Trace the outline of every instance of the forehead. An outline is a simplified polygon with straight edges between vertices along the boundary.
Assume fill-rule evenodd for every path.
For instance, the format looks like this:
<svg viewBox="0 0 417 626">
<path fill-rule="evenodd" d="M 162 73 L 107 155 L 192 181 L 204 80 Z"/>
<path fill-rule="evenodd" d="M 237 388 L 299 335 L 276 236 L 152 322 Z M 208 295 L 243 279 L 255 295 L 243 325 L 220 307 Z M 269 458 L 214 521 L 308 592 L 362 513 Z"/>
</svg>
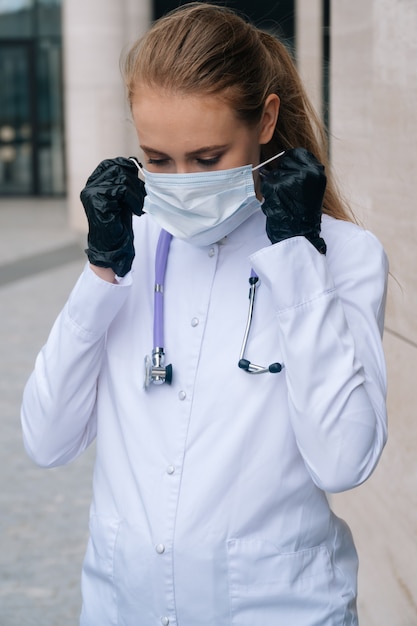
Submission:
<svg viewBox="0 0 417 626">
<path fill-rule="evenodd" d="M 148 145 L 173 141 L 179 141 L 183 144 L 216 143 L 220 138 L 222 143 L 229 137 L 242 131 L 244 123 L 238 119 L 235 112 L 228 103 L 219 96 L 210 94 L 182 94 L 164 90 L 146 87 L 142 87 L 137 90 L 132 100 L 132 113 L 136 129 L 141 143 Z"/>
</svg>

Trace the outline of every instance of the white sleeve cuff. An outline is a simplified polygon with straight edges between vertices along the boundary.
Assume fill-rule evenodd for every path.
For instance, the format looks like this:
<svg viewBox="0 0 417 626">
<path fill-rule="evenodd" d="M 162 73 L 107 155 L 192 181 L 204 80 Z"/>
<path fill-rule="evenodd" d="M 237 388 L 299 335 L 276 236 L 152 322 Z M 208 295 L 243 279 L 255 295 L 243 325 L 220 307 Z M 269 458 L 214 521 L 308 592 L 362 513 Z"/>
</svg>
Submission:
<svg viewBox="0 0 417 626">
<path fill-rule="evenodd" d="M 131 272 L 114 283 L 107 282 L 96 275 L 87 263 L 69 298 L 66 308 L 66 315 L 69 322 L 77 331 L 79 335 L 83 335 L 90 340 L 101 337 L 106 331 L 126 300 L 132 281 Z"/>
</svg>

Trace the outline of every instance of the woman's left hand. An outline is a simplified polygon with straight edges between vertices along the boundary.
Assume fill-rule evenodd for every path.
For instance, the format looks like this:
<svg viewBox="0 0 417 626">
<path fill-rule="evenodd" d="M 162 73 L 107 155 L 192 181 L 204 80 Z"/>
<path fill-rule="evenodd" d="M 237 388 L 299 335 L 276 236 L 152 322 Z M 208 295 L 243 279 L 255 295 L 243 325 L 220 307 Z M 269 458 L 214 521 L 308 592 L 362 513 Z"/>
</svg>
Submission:
<svg viewBox="0 0 417 626">
<path fill-rule="evenodd" d="M 261 188 L 264 199 L 262 209 L 267 218 L 266 223 L 266 232 L 272 244 L 277 243 L 288 238 L 299 236 L 305 236 L 316 248 L 320 253 L 325 254 L 326 250 L 326 245 L 320 235 L 322 204 L 326 186 L 326 178 L 323 165 L 318 161 L 314 155 L 303 148 L 296 148 L 287 151 L 279 162 L 279 167 L 269 172 L 264 170 L 261 174 L 262 181 Z"/>
</svg>

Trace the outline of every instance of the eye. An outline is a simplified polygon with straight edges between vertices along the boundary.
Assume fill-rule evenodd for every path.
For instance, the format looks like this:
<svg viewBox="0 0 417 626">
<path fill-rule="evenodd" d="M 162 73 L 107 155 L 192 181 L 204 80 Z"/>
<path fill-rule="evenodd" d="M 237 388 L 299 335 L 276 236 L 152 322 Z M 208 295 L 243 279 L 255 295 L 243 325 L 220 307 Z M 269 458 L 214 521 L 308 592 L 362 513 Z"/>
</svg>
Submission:
<svg viewBox="0 0 417 626">
<path fill-rule="evenodd" d="M 204 167 L 208 167 L 213 166 L 219 163 L 220 160 L 222 155 L 217 155 L 217 156 L 209 158 L 197 158 L 196 160 L 199 165 Z"/>
<path fill-rule="evenodd" d="M 169 161 L 169 159 L 167 158 L 161 158 L 157 159 L 153 158 L 148 158 L 146 163 L 157 166 L 162 166 L 166 165 Z"/>
</svg>

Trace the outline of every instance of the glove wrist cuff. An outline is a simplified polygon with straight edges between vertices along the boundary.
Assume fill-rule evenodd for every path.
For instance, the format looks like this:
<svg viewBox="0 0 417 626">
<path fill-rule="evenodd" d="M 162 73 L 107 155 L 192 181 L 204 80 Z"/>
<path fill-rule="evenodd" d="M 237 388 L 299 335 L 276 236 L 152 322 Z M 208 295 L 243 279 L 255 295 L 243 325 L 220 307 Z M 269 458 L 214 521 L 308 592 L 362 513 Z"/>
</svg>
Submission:
<svg viewBox="0 0 417 626">
<path fill-rule="evenodd" d="M 85 250 L 89 261 L 93 265 L 104 268 L 111 268 L 116 275 L 122 277 L 126 275 L 130 271 L 134 255 L 133 251 L 129 254 L 128 252 L 119 250 L 111 252 L 100 252 L 90 247 Z"/>
</svg>

